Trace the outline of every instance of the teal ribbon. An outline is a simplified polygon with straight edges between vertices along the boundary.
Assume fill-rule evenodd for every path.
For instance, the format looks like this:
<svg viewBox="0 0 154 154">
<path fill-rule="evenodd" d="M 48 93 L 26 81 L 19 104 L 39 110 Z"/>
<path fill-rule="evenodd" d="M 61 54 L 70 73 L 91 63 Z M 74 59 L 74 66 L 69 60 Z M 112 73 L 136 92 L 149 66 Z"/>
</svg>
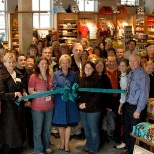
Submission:
<svg viewBox="0 0 154 154">
<path fill-rule="evenodd" d="M 60 88 L 55 90 L 47 91 L 39 93 L 31 94 L 27 96 L 23 96 L 22 99 L 23 100 L 35 98 L 40 97 L 51 95 L 58 94 L 58 93 L 63 95 L 61 96 L 62 100 L 66 102 L 66 101 L 71 100 L 73 102 L 75 101 L 78 96 L 78 92 L 88 92 L 105 93 L 113 93 L 122 94 L 126 93 L 126 90 L 114 89 L 109 89 L 93 88 L 79 88 L 79 85 L 76 83 L 72 84 L 74 85 L 68 85 L 64 87 L 66 88 Z M 14 102 L 19 106 L 20 103 L 18 101 Z"/>
</svg>

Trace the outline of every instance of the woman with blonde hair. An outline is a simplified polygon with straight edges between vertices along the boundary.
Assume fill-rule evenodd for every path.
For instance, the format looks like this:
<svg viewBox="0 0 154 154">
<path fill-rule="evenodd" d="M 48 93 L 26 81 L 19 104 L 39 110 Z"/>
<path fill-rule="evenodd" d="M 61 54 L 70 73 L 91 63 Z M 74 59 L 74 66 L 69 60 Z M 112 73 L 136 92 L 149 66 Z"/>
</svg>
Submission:
<svg viewBox="0 0 154 154">
<path fill-rule="evenodd" d="M 154 62 L 154 45 L 151 45 L 148 47 L 147 48 L 148 59 L 149 57 L 148 61 L 149 60 L 153 62 Z"/>
<path fill-rule="evenodd" d="M 4 154 L 18 154 L 20 153 L 20 149 L 25 139 L 25 135 L 26 131 L 24 119 L 25 119 L 24 112 L 25 105 L 24 101 L 21 101 L 22 97 L 22 95 L 27 95 L 26 92 L 24 85 L 24 77 L 18 70 L 14 70 L 16 63 L 16 58 L 14 54 L 12 53 L 6 53 L 4 57 L 3 58 L 3 62 L 4 66 L 0 70 L 0 90 L 1 104 L 2 110 L 1 114 L 2 122 L 2 137 L 1 135 L 2 141 L 2 149 Z M 18 99 L 19 105 L 14 102 Z"/>
<path fill-rule="evenodd" d="M 149 98 L 154 98 L 154 63 L 151 61 L 147 61 L 143 66 L 144 70 L 149 74 L 150 80 L 150 87 Z"/>
<path fill-rule="evenodd" d="M 147 52 L 143 51 L 141 51 L 140 53 L 139 51 L 140 58 L 141 56 L 141 63 L 140 61 L 142 68 L 145 62 L 146 63 L 148 60 L 148 56 Z"/>
<path fill-rule="evenodd" d="M 60 151 L 64 151 L 64 149 L 66 153 L 69 153 L 70 149 L 69 148 L 69 142 L 71 130 L 71 127 L 76 126 L 79 120 L 78 113 L 78 109 L 75 101 L 67 100 L 66 101 L 62 99 L 61 94 L 57 94 L 55 95 L 54 96 L 54 101 L 55 105 L 54 108 L 54 112 L 52 121 L 53 125 L 57 126 L 59 127 L 59 131 L 61 142 L 61 144 L 59 148 Z M 74 72 L 69 69 L 71 66 L 71 58 L 69 55 L 65 54 L 61 56 L 59 60 L 60 70 L 55 72 L 53 76 L 53 89 L 62 88 L 63 88 L 66 86 L 72 85 L 75 83 L 77 83 L 77 76 L 75 72 Z"/>
<path fill-rule="evenodd" d="M 90 53 L 88 54 L 92 54 L 93 52 L 93 48 L 88 44 L 90 44 L 87 38 L 82 38 L 80 42 L 84 50 L 86 50 Z"/>
</svg>

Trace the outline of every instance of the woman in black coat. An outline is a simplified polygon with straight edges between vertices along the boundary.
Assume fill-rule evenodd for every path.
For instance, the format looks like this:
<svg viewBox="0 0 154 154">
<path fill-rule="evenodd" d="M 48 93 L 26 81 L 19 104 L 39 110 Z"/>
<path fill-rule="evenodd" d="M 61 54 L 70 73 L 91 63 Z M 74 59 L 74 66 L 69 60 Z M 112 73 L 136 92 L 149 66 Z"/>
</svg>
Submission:
<svg viewBox="0 0 154 154">
<path fill-rule="evenodd" d="M 112 101 L 113 95 L 111 94 L 103 93 L 102 95 L 102 99 L 100 100 L 101 108 L 100 124 L 99 126 L 100 132 L 100 147 L 102 146 L 103 142 L 103 141 L 108 140 L 108 138 L 104 132 L 102 130 L 102 125 L 103 119 L 107 112 L 108 109 L 109 111 L 113 108 L 113 104 Z M 106 75 L 105 70 L 105 60 L 101 59 L 103 58 L 98 58 L 95 62 L 96 70 L 101 80 L 100 84 L 102 84 L 102 88 L 105 89 L 112 89 L 112 87 L 109 77 Z"/>
<path fill-rule="evenodd" d="M 100 138 L 99 129 L 99 123 L 101 112 L 101 104 L 102 94 L 100 93 L 86 92 L 83 92 L 79 93 L 80 96 L 78 101 L 80 112 L 81 119 L 83 123 L 86 140 L 85 150 L 84 148 L 83 150 L 84 152 L 88 152 L 92 154 L 96 153 L 98 150 Z M 95 70 L 95 66 L 93 62 L 89 61 L 88 60 L 83 68 L 83 70 L 84 74 L 80 81 L 79 86 L 80 84 L 80 88 L 103 88 L 100 77 L 97 74 Z"/>
<path fill-rule="evenodd" d="M 1 115 L 2 121 L 2 146 L 3 154 L 10 154 L 14 153 L 15 154 L 19 154 L 20 152 L 19 148 L 21 147 L 25 138 L 25 133 L 24 114 L 24 104 L 22 100 L 21 102 L 22 95 L 25 91 L 22 85 L 22 80 L 24 77 L 21 73 L 14 70 L 15 64 L 16 64 L 16 60 L 14 54 L 10 53 L 6 53 L 6 54 L 3 59 L 4 66 L 0 71 L 0 93 L 2 109 Z M 19 103 L 20 101 L 20 103 L 19 107 L 15 102 L 17 98 Z"/>
</svg>

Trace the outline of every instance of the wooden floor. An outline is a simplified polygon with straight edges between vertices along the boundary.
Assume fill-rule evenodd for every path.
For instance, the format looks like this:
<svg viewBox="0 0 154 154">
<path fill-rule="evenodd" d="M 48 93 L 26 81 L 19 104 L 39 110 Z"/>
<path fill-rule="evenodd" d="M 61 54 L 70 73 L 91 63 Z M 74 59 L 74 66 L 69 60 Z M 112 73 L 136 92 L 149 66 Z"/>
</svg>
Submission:
<svg viewBox="0 0 154 154">
<path fill-rule="evenodd" d="M 83 147 L 84 149 L 85 140 L 80 140 L 72 139 L 70 142 L 70 148 L 71 152 L 68 154 L 87 154 L 83 152 L 82 151 Z M 105 143 L 103 147 L 99 150 L 98 154 L 120 154 L 124 151 L 125 151 L 124 149 L 120 149 L 120 150 L 112 148 L 114 147 L 112 146 L 116 145 L 114 141 L 111 140 L 109 143 Z M 55 139 L 52 135 L 51 137 L 51 149 L 52 149 L 54 154 L 63 154 L 66 152 L 62 152 L 58 149 L 60 144 L 60 139 Z M 23 154 L 34 154 L 33 149 L 28 149 L 24 151 Z"/>
</svg>

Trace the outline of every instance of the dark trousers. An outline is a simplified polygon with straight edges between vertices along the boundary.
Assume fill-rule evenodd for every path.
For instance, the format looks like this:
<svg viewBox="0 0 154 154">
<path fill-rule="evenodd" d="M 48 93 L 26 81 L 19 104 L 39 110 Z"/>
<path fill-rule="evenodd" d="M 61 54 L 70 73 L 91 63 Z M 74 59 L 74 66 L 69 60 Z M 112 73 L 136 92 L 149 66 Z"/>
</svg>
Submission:
<svg viewBox="0 0 154 154">
<path fill-rule="evenodd" d="M 21 152 L 20 153 L 20 148 L 10 148 L 9 145 L 7 145 L 3 144 L 2 147 L 2 154 L 20 154 Z"/>
<path fill-rule="evenodd" d="M 33 123 L 32 119 L 31 108 L 27 107 L 25 110 L 26 118 L 26 123 L 27 133 L 28 143 L 30 148 L 34 147 L 33 138 Z"/>
<path fill-rule="evenodd" d="M 136 139 L 130 136 L 130 133 L 132 133 L 133 127 L 134 126 L 135 126 L 139 123 L 143 121 L 145 118 L 146 108 L 140 113 L 140 117 L 139 119 L 135 119 L 133 116 L 134 112 L 136 111 L 137 105 L 130 105 L 127 103 L 126 102 L 125 118 L 124 131 L 125 129 L 124 135 L 125 133 L 125 138 L 126 144 L 128 151 L 129 154 L 133 154 L 133 153 L 135 142 Z"/>
<path fill-rule="evenodd" d="M 115 142 L 119 143 L 121 140 L 120 133 L 121 135 L 121 128 L 122 124 L 121 119 L 121 114 L 120 116 L 118 112 L 119 102 L 119 97 L 113 97 L 113 105 L 112 109 L 116 116 L 115 121 L 116 125 L 115 126 L 114 135 L 113 133 L 113 138 L 115 141 Z"/>
</svg>

